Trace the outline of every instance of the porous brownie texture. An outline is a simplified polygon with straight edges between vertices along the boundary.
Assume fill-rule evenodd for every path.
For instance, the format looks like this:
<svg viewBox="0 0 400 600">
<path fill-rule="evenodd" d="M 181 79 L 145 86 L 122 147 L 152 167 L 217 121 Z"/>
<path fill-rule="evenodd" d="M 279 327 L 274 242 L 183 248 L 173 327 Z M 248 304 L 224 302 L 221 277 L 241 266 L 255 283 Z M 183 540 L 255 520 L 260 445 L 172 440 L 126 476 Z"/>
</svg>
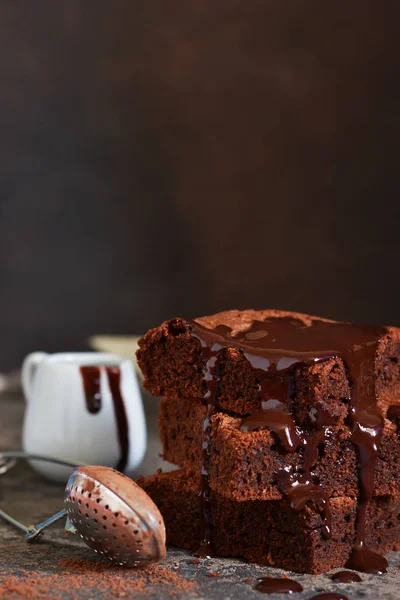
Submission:
<svg viewBox="0 0 400 600">
<path fill-rule="evenodd" d="M 280 499 L 282 495 L 276 483 L 276 473 L 286 467 L 301 468 L 303 464 L 303 449 L 292 454 L 282 453 L 279 442 L 270 430 L 240 431 L 242 419 L 218 412 L 211 419 L 211 433 L 210 450 L 212 459 L 209 465 L 209 482 L 212 489 L 222 496 L 238 501 Z M 201 445 L 202 439 L 202 422 L 206 409 L 202 403 L 187 399 L 166 398 L 161 401 L 159 423 L 164 459 L 178 466 L 200 471 L 202 459 Z M 343 426 L 326 427 L 325 443 L 319 446 L 312 472 L 314 482 L 320 484 L 327 496 L 347 496 L 355 498 L 359 495 L 358 465 L 357 452 L 350 439 L 351 435 L 347 427 Z M 400 445 L 395 424 L 386 420 L 375 471 L 375 495 L 392 495 L 400 492 L 400 479 L 398 475 L 400 463 Z"/>
<path fill-rule="evenodd" d="M 144 387 L 153 394 L 159 396 L 190 398 L 194 400 L 203 398 L 206 391 L 206 383 L 204 379 L 204 357 L 199 340 L 191 336 L 190 324 L 179 318 L 164 322 L 158 327 L 147 332 L 139 341 L 138 362 L 144 376 Z M 348 405 L 350 394 L 350 387 L 345 366 L 341 358 L 333 358 L 310 365 L 302 364 L 295 369 L 290 408 L 297 423 L 303 426 L 309 424 L 311 408 L 322 409 L 330 416 L 335 424 L 342 424 L 348 415 Z M 259 382 L 253 369 L 241 350 L 235 347 L 232 340 L 232 346 L 222 350 L 219 365 L 219 390 L 217 408 L 242 416 L 254 413 L 262 407 Z M 389 405 L 397 402 L 400 395 L 400 329 L 387 326 L 387 331 L 382 337 L 378 346 L 375 362 L 376 386 L 378 404 L 384 415 Z M 219 325 L 229 326 L 234 333 L 247 330 L 254 320 L 261 321 L 278 318 L 293 318 L 308 326 L 314 320 L 327 321 L 320 318 L 293 312 L 270 310 L 232 310 L 194 320 L 202 326 L 211 329 Z"/>
<path fill-rule="evenodd" d="M 235 502 L 212 492 L 213 507 L 212 516 L 212 538 L 217 556 L 234 556 L 262 564 L 279 567 L 299 572 L 322 573 L 344 565 L 349 557 L 354 539 L 357 500 L 347 497 L 333 498 L 330 503 L 332 518 L 332 537 L 328 540 L 324 539 L 321 532 L 322 520 L 317 508 L 310 502 L 301 512 L 295 512 L 285 500 Z M 200 524 L 200 508 L 198 498 L 199 476 L 185 469 L 169 473 L 157 473 L 151 476 L 139 478 L 137 482 L 151 497 L 161 511 L 166 525 L 167 541 L 170 545 L 195 551 L 200 544 L 201 531 Z M 400 496 L 375 496 L 369 507 L 366 525 L 366 542 L 372 548 L 381 552 L 399 549 L 400 529 Z"/>
</svg>

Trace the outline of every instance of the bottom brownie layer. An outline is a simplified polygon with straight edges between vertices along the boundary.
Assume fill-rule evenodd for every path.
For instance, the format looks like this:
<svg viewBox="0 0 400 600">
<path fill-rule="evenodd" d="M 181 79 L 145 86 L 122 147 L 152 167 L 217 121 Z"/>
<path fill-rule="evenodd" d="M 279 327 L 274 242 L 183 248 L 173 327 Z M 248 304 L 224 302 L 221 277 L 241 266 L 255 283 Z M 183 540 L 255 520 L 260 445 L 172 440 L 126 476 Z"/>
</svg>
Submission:
<svg viewBox="0 0 400 600">
<path fill-rule="evenodd" d="M 250 561 L 300 572 L 319 573 L 344 566 L 351 552 L 355 532 L 356 500 L 348 497 L 333 498 L 330 502 L 332 517 L 332 538 L 326 541 L 322 535 L 322 518 L 317 508 L 310 505 L 300 512 L 295 512 L 285 500 L 278 500 L 237 502 L 214 494 L 212 508 L 212 540 L 217 556 L 242 558 Z M 152 498 L 159 508 L 165 520 L 168 544 L 195 551 L 200 546 L 200 524 L 199 481 L 198 476 L 183 470 L 166 473 L 159 472 L 149 477 L 140 477 L 137 482 Z M 369 508 L 366 529 L 366 542 L 369 547 L 382 553 L 400 548 L 400 496 L 382 496 L 374 498 Z"/>
</svg>

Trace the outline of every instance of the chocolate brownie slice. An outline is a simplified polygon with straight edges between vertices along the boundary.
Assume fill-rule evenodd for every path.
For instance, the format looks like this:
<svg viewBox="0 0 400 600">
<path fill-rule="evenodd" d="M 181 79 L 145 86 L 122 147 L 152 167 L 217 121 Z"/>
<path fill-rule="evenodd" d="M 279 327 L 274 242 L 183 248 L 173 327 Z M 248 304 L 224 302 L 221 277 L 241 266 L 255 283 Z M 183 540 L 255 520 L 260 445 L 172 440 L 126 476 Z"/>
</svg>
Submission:
<svg viewBox="0 0 400 600">
<path fill-rule="evenodd" d="M 345 565 L 351 551 L 355 532 L 356 504 L 355 498 L 343 497 L 331 499 L 332 520 L 333 524 L 331 539 L 327 540 L 322 533 L 323 524 L 320 512 L 311 502 L 300 511 L 294 511 L 288 502 L 280 500 L 237 502 L 213 493 L 212 540 L 218 556 L 236 556 L 257 563 L 279 567 L 298 572 L 321 573 Z M 184 470 L 168 473 L 161 473 L 138 479 L 137 483 L 149 494 L 162 513 L 166 525 L 167 541 L 170 545 L 195 551 L 201 542 L 201 518 L 198 497 L 199 482 L 198 475 Z M 400 495 L 374 497 L 369 507 L 366 522 L 366 542 L 383 552 L 400 548 L 400 529 Z"/>
<path fill-rule="evenodd" d="M 218 461 L 218 450 L 214 442 L 216 418 L 225 422 L 228 415 L 215 417 L 222 412 L 241 417 L 239 429 L 249 432 L 270 431 L 285 454 L 285 459 L 275 472 L 275 481 L 268 481 L 272 471 L 267 468 L 276 458 L 271 442 L 265 446 L 266 484 L 275 485 L 294 511 L 300 512 L 311 502 L 318 506 L 323 524 L 322 532 L 326 540 L 331 539 L 333 523 L 330 497 L 333 491 L 331 482 L 323 468 L 318 478 L 314 471 L 321 451 L 326 454 L 330 435 L 334 437 L 333 446 L 339 453 L 343 435 L 351 440 L 355 450 L 344 467 L 343 474 L 348 476 L 351 466 L 351 457 L 357 453 L 357 464 L 354 470 L 359 476 L 356 528 L 353 550 L 347 567 L 368 572 L 384 572 L 388 561 L 366 545 L 366 518 L 375 490 L 375 475 L 379 470 L 378 461 L 384 454 L 385 415 L 389 409 L 392 416 L 398 412 L 394 409 L 400 390 L 399 364 L 400 330 L 392 327 L 340 323 L 296 313 L 251 311 L 231 311 L 193 321 L 175 319 L 146 334 L 140 343 L 138 358 L 145 374 L 145 383 L 151 391 L 175 397 L 189 396 L 195 402 L 201 400 L 207 405 L 202 424 L 200 473 L 201 477 L 200 507 L 202 536 L 200 552 L 206 555 L 213 553 L 212 531 L 215 487 L 222 484 L 224 475 L 211 476 Z M 243 451 L 242 460 L 248 461 L 248 469 L 259 472 L 254 466 L 254 446 L 250 443 L 237 447 Z M 340 475 L 341 469 L 331 463 L 331 468 L 337 471 L 331 480 Z M 354 486 L 345 480 L 341 493 L 349 486 L 354 494 Z M 263 439 L 261 435 L 250 438 L 259 441 Z M 226 453 L 224 444 L 219 451 Z"/>
<path fill-rule="evenodd" d="M 286 454 L 275 434 L 268 430 L 244 431 L 239 428 L 243 419 L 219 412 L 211 417 L 209 480 L 210 487 L 218 494 L 237 501 L 258 500 L 269 500 L 283 498 L 277 483 L 277 473 L 284 468 L 301 469 L 304 461 L 303 451 Z M 160 407 L 159 425 L 164 459 L 180 467 L 187 467 L 194 471 L 200 471 L 202 463 L 203 420 L 206 414 L 206 406 L 190 399 L 178 399 L 166 398 L 161 400 Z M 323 487 L 328 497 L 341 495 L 357 498 L 359 494 L 358 465 L 357 452 L 351 440 L 349 429 L 341 424 L 325 428 L 323 441 L 320 445 L 315 457 L 316 461 L 311 470 L 313 480 Z M 386 419 L 375 470 L 375 495 L 400 494 L 400 479 L 398 475 L 400 460 L 400 445 L 395 424 Z"/>
<path fill-rule="evenodd" d="M 249 329 L 254 321 L 268 323 L 289 319 L 307 327 L 314 323 L 333 323 L 328 320 L 293 312 L 270 310 L 233 310 L 189 321 L 179 318 L 170 320 L 147 332 L 139 341 L 138 362 L 144 376 L 144 387 L 151 393 L 157 396 L 179 397 L 203 399 L 208 390 L 204 376 L 206 361 L 201 342 L 193 330 L 196 325 L 212 332 L 215 328 L 224 327 L 231 330 L 230 345 L 223 349 L 219 362 L 219 386 L 217 408 L 240 415 L 252 414 L 261 408 L 262 395 L 257 374 L 242 349 L 238 337 Z M 310 419 L 310 411 L 322 410 L 330 416 L 333 422 L 341 423 L 347 416 L 350 391 L 346 365 L 341 357 L 333 357 L 326 360 L 308 364 L 300 363 L 294 370 L 291 394 L 292 408 L 297 422 L 307 424 Z M 383 412 L 400 397 L 400 328 L 387 327 L 380 338 L 375 359 L 376 389 L 379 406 Z"/>
</svg>

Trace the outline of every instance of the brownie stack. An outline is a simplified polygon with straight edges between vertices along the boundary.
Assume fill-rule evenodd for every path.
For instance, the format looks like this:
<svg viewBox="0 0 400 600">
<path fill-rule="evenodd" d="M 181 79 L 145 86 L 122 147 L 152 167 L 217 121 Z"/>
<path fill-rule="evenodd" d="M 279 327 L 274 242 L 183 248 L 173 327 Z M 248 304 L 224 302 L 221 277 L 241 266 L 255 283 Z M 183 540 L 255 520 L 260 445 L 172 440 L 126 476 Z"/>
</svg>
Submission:
<svg viewBox="0 0 400 600">
<path fill-rule="evenodd" d="M 246 310 L 226 312 L 194 320 L 173 319 L 148 332 L 139 342 L 138 361 L 144 375 L 144 385 L 154 395 L 161 396 L 160 429 L 164 458 L 181 468 L 177 471 L 140 478 L 138 482 L 155 501 L 164 517 L 168 543 L 204 555 L 231 556 L 300 572 L 319 573 L 344 565 L 361 571 L 383 572 L 387 564 L 381 553 L 400 547 L 400 454 L 397 428 L 400 414 L 400 330 L 393 327 L 360 326 L 338 323 L 297 313 Z"/>
</svg>

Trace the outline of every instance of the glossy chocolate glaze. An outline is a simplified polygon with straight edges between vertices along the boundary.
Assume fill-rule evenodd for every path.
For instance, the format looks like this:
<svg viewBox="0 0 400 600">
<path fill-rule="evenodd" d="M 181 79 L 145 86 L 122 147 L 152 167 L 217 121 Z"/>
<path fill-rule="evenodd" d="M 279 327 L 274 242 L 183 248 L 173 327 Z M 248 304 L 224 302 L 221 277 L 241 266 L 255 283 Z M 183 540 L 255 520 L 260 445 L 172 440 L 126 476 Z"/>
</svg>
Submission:
<svg viewBox="0 0 400 600">
<path fill-rule="evenodd" d="M 202 525 L 202 540 L 200 554 L 212 555 L 211 530 L 211 512 L 209 480 L 210 440 L 210 419 L 216 408 L 219 389 L 219 364 L 226 348 L 233 347 L 242 352 L 251 365 L 259 383 L 262 410 L 242 420 L 242 429 L 250 430 L 267 428 L 273 431 L 285 451 L 294 452 L 301 446 L 304 450 L 304 465 L 301 473 L 291 470 L 284 470 L 277 474 L 280 489 L 290 502 L 294 510 L 301 510 L 309 500 L 318 506 L 323 518 L 322 533 L 327 539 L 330 535 L 331 523 L 328 498 L 322 486 L 313 481 L 311 470 L 316 458 L 318 445 L 324 442 L 325 432 L 331 421 L 322 413 L 309 415 L 313 421 L 313 431 L 301 431 L 296 425 L 290 411 L 290 393 L 295 370 L 300 366 L 334 358 L 342 358 L 347 369 L 351 385 L 351 396 L 349 400 L 349 425 L 353 442 L 357 448 L 359 457 L 360 492 L 357 510 L 356 537 L 353 551 L 347 566 L 352 569 L 369 572 L 383 572 L 387 564 L 386 559 L 365 547 L 365 531 L 366 511 L 374 491 L 374 470 L 384 422 L 377 405 L 375 386 L 375 357 L 380 338 L 387 332 L 384 327 L 355 325 L 314 320 L 309 326 L 294 318 L 272 318 L 265 321 L 254 321 L 246 331 L 233 332 L 228 326 L 220 325 L 210 330 L 193 321 L 175 320 L 173 324 L 183 324 L 201 344 L 204 360 L 205 399 L 207 403 L 207 412 L 204 423 L 201 503 Z"/>
<path fill-rule="evenodd" d="M 95 414 L 101 410 L 102 403 L 101 392 L 101 368 L 105 368 L 113 403 L 117 426 L 118 437 L 120 449 L 120 458 L 116 467 L 117 470 L 123 472 L 127 464 L 129 449 L 129 432 L 128 423 L 125 406 L 120 387 L 120 368 L 117 366 L 106 366 L 102 367 L 90 365 L 80 367 L 80 371 L 83 383 L 87 409 L 90 413 Z"/>
<path fill-rule="evenodd" d="M 330 576 L 331 580 L 336 582 L 343 583 L 353 583 L 360 582 L 362 581 L 360 577 L 357 573 L 350 571 L 339 571 Z"/>
<path fill-rule="evenodd" d="M 265 577 L 260 580 L 254 588 L 256 591 L 268 594 L 280 594 L 287 593 L 302 592 L 303 588 L 301 584 L 293 580 L 284 578 L 279 578 Z"/>
<path fill-rule="evenodd" d="M 311 470 L 318 456 L 318 446 L 325 443 L 326 426 L 330 423 L 330 419 L 322 419 L 322 413 L 318 415 L 318 420 L 314 416 L 315 423 L 318 422 L 318 427 L 312 433 L 306 434 L 299 429 L 296 425 L 286 403 L 271 399 L 262 403 L 263 409 L 252 415 L 242 420 L 241 429 L 252 431 L 267 428 L 274 433 L 286 452 L 295 452 L 299 448 L 303 448 L 304 454 L 303 468 L 301 473 L 291 470 L 283 470 L 277 473 L 278 486 L 288 498 L 294 510 L 299 511 L 303 509 L 308 501 L 312 501 L 317 504 L 323 518 L 322 533 L 324 539 L 329 539 L 331 535 L 331 517 L 329 507 L 329 500 L 321 486 L 314 483 Z"/>
<path fill-rule="evenodd" d="M 250 415 L 242 420 L 241 429 L 247 431 L 252 431 L 266 429 L 273 431 L 283 448 L 287 452 L 295 452 L 299 447 L 304 445 L 299 432 L 296 426 L 293 418 L 288 409 L 286 404 L 279 400 L 275 399 L 270 399 L 262 402 L 262 409 L 254 414 Z"/>
</svg>

